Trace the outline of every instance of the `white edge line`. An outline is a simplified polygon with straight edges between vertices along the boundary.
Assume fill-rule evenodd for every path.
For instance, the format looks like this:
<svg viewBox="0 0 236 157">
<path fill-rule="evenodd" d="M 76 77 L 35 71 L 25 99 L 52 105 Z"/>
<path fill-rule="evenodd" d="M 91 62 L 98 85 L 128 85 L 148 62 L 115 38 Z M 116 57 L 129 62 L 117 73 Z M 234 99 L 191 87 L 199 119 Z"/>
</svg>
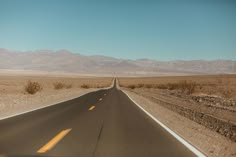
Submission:
<svg viewBox="0 0 236 157">
<path fill-rule="evenodd" d="M 102 90 L 106 90 L 112 88 L 114 84 L 114 80 L 113 79 L 112 85 L 110 87 L 104 88 L 97 90 L 93 91 L 89 91 L 85 93 L 80 95 L 67 100 L 61 101 L 54 103 L 44 106 L 30 110 L 18 113 L 8 116 L 0 118 L 0 120 L 2 120 L 10 118 L 24 114 L 35 111 L 41 109 L 52 106 L 57 105 L 57 104 L 72 100 L 83 96 L 87 94 L 92 92 L 96 92 Z"/>
<path fill-rule="evenodd" d="M 166 126 L 161 122 L 158 120 L 152 115 L 143 108 L 130 97 L 125 91 L 121 90 L 121 91 L 127 95 L 130 100 L 134 102 L 134 104 L 135 104 L 149 116 L 157 123 L 162 127 L 173 136 L 180 142 L 185 146 L 196 155 L 199 157 L 206 157 L 206 155 L 205 155 L 189 143 L 183 139 L 183 138 L 178 135 L 173 131 Z"/>
</svg>

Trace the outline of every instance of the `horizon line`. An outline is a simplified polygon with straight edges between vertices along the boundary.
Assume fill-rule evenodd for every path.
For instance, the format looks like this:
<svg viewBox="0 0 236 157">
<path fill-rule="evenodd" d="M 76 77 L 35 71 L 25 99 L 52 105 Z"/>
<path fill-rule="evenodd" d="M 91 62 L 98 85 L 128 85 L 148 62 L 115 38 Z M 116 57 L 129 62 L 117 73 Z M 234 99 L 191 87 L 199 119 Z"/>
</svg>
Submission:
<svg viewBox="0 0 236 157">
<path fill-rule="evenodd" d="M 0 47 L 0 51 L 2 49 L 7 51 L 21 53 L 32 53 L 40 51 L 50 51 L 52 53 L 58 53 L 60 51 L 67 51 L 72 54 L 75 54 L 83 56 L 90 57 L 97 56 L 110 58 L 122 60 L 129 60 L 133 61 L 142 60 L 147 60 L 163 62 L 167 62 L 184 61 L 236 61 L 236 58 L 235 60 L 233 59 L 218 59 L 220 58 L 216 59 L 188 59 L 190 60 L 185 59 L 181 59 L 165 60 L 160 60 L 148 58 L 140 58 L 136 59 L 124 58 L 120 58 L 112 56 L 101 55 L 97 54 L 93 55 L 87 55 L 79 52 L 75 52 L 64 48 L 60 49 L 53 50 L 51 49 L 45 49 L 41 48 L 43 49 L 27 50 L 16 50 Z"/>
</svg>

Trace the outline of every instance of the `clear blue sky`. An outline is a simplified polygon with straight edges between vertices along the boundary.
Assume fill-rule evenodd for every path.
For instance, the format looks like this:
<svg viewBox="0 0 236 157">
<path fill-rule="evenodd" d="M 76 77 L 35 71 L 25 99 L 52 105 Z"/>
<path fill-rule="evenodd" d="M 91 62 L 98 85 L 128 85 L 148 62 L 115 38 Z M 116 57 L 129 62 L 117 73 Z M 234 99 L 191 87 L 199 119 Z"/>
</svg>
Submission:
<svg viewBox="0 0 236 157">
<path fill-rule="evenodd" d="M 0 0 L 0 47 L 20 51 L 46 49 L 54 50 L 65 49 L 86 55 L 104 55 L 113 57 L 130 59 L 147 58 L 159 60 L 186 60 L 203 59 L 207 60 L 220 59 L 229 59 L 236 60 L 236 0 L 162 0 L 93 0 L 16 0 Z"/>
</svg>

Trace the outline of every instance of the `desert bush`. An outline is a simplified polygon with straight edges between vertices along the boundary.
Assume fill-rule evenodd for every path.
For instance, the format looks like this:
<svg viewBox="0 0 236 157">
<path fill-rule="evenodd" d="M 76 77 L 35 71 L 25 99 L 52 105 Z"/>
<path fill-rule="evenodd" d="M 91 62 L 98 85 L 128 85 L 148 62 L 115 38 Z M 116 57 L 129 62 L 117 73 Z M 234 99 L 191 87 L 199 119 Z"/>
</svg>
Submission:
<svg viewBox="0 0 236 157">
<path fill-rule="evenodd" d="M 181 82 L 177 83 L 177 88 L 181 90 L 183 92 L 187 92 L 185 93 L 190 94 L 194 93 L 195 90 L 197 85 L 196 83 L 191 81 L 187 82 L 186 80 L 182 80 L 184 81 L 179 81 Z"/>
<path fill-rule="evenodd" d="M 65 84 L 60 82 L 57 82 L 53 84 L 54 88 L 54 89 L 58 90 L 64 88 L 66 85 Z"/>
<path fill-rule="evenodd" d="M 155 86 L 156 88 L 163 89 L 168 89 L 168 85 L 163 84 L 159 84 Z"/>
<path fill-rule="evenodd" d="M 168 89 L 171 90 L 179 89 L 179 87 L 180 87 L 178 83 L 168 83 L 167 86 Z"/>
<path fill-rule="evenodd" d="M 145 87 L 148 88 L 153 88 L 155 86 L 152 84 L 145 84 Z"/>
<path fill-rule="evenodd" d="M 145 86 L 144 84 L 140 83 L 137 85 L 137 88 L 141 88 Z"/>
<path fill-rule="evenodd" d="M 159 85 L 156 87 L 162 89 L 177 90 L 182 90 L 180 91 L 184 92 L 188 94 L 190 94 L 194 93 L 195 90 L 197 85 L 196 83 L 191 81 L 188 82 L 185 80 L 181 81 L 177 82 L 179 83 L 169 83 L 165 85 Z"/>
<path fill-rule="evenodd" d="M 186 87 L 188 95 L 189 94 L 191 94 L 195 92 L 197 85 L 195 82 L 189 82 Z"/>
<path fill-rule="evenodd" d="M 42 90 L 42 86 L 37 82 L 28 81 L 28 82 L 25 87 L 25 91 L 30 94 L 34 94 L 39 91 Z"/>
<path fill-rule="evenodd" d="M 190 89 L 188 82 L 185 80 L 181 81 L 177 83 L 177 88 L 181 90 L 183 92 L 185 92 L 189 87 Z"/>
<path fill-rule="evenodd" d="M 131 89 L 135 89 L 137 87 L 134 85 L 128 85 L 127 87 Z"/>
<path fill-rule="evenodd" d="M 66 84 L 65 87 L 67 89 L 72 88 L 72 84 Z"/>
<path fill-rule="evenodd" d="M 83 84 L 82 83 L 81 88 L 85 88 L 86 89 L 90 88 L 89 85 L 85 84 Z"/>
<path fill-rule="evenodd" d="M 126 87 L 131 89 L 140 88 L 156 88 L 163 89 L 176 90 L 180 90 L 185 93 L 190 94 L 194 93 L 195 90 L 197 85 L 196 83 L 191 81 L 187 82 L 186 80 L 182 80 L 184 81 L 180 81 L 176 83 L 159 84 L 138 84 L 134 85 L 136 84 L 131 84 Z"/>
</svg>

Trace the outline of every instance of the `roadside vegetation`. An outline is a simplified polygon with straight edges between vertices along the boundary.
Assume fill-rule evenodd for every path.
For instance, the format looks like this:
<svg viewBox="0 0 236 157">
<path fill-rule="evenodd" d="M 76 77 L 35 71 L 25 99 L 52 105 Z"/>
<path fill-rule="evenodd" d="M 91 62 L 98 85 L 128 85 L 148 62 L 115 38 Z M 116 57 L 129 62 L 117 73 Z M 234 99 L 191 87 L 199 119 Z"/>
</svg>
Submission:
<svg viewBox="0 0 236 157">
<path fill-rule="evenodd" d="M 91 87 L 90 86 L 86 84 L 83 84 L 79 87 L 87 89 Z"/>
<path fill-rule="evenodd" d="M 231 140 L 231 141 L 236 142 L 235 118 L 236 106 L 236 75 L 206 75 L 204 76 L 182 76 L 142 78 L 123 78 L 119 79 L 120 85 L 122 87 L 126 87 L 129 92 L 139 95 L 170 110 L 198 123 L 210 129 Z"/>
<path fill-rule="evenodd" d="M 68 84 L 60 82 L 57 82 L 53 84 L 55 90 L 59 90 L 65 88 L 67 89 L 72 88 L 72 84 Z"/>
<path fill-rule="evenodd" d="M 83 84 L 79 87 L 86 89 L 93 88 L 103 88 L 108 87 L 104 85 L 94 84 Z"/>
<path fill-rule="evenodd" d="M 144 88 L 145 89 L 157 89 L 175 91 L 179 91 L 185 94 L 191 95 L 192 94 L 203 94 L 211 96 L 216 96 L 221 97 L 227 99 L 236 99 L 236 75 L 206 75 L 204 76 L 183 76 L 161 77 L 157 77 L 135 78 L 121 78 L 119 79 L 120 85 L 121 87 L 125 87 L 133 90 L 134 89 Z"/>
<path fill-rule="evenodd" d="M 111 85 L 113 78 L 109 77 L 69 77 L 48 76 L 17 76 L 17 81 L 15 77 L 11 76 L 6 76 L 2 75 L 0 79 L 0 88 L 4 93 L 5 94 L 12 94 L 14 93 L 35 95 L 36 93 L 41 91 L 46 92 L 53 90 L 59 90 L 70 89 L 81 88 L 85 89 L 94 88 L 103 88 L 108 87 Z"/>
<path fill-rule="evenodd" d="M 140 88 L 155 88 L 162 89 L 175 90 L 179 90 L 187 94 L 191 94 L 194 93 L 195 90 L 197 86 L 197 83 L 192 81 L 189 81 L 184 80 L 180 81 L 176 83 L 159 84 L 140 84 L 142 83 L 137 84 L 133 84 L 126 86 L 131 89 Z"/>
<path fill-rule="evenodd" d="M 25 91 L 28 93 L 33 95 L 34 94 L 37 92 L 41 91 L 42 89 L 42 87 L 38 82 L 28 81 L 25 87 Z"/>
</svg>

